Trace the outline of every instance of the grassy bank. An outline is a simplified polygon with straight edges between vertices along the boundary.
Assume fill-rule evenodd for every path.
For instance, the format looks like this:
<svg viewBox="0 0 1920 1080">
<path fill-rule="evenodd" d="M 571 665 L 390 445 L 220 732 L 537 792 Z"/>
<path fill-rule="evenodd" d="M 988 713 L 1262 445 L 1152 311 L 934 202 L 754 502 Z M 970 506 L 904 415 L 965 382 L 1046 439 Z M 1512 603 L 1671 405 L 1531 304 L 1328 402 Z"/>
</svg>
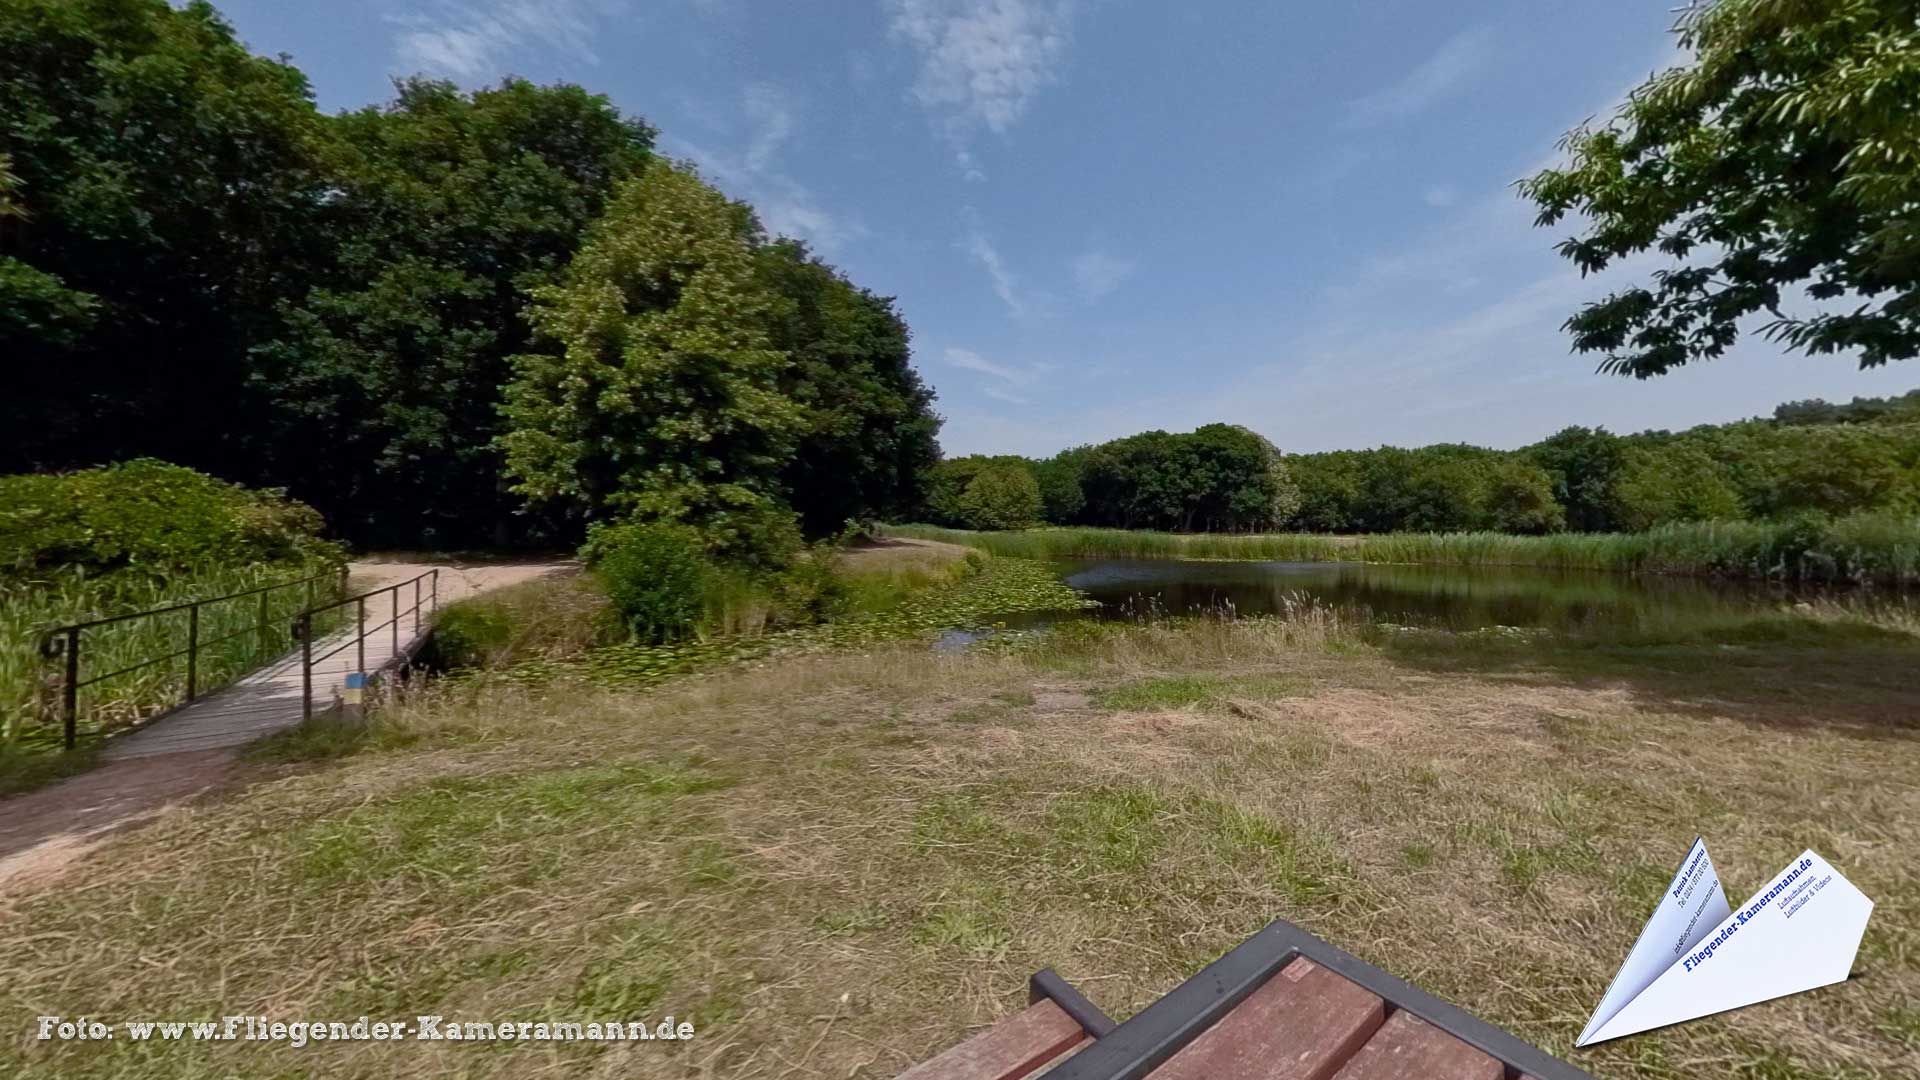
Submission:
<svg viewBox="0 0 1920 1080">
<path fill-rule="evenodd" d="M 1707 522 L 1665 526 L 1642 533 L 1518 536 L 1499 533 L 1401 534 L 1341 537 L 1311 534 L 1182 534 L 1106 529 L 1050 528 L 1011 532 L 975 532 L 920 525 L 887 526 L 887 534 L 968 545 L 998 555 L 1032 558 L 1105 557 L 1320 561 L 1532 566 L 1544 568 L 1692 574 L 1791 581 L 1905 585 L 1920 584 L 1920 517 L 1862 513 L 1826 522 Z"/>
<path fill-rule="evenodd" d="M 535 685 L 582 677 L 606 685 L 641 689 L 683 675 L 766 658 L 911 640 L 924 641 L 946 630 L 985 630 L 1014 613 L 1075 609 L 1089 603 L 1035 559 L 987 558 L 959 545 L 903 544 L 895 541 L 856 549 L 840 555 L 834 573 L 844 592 L 832 616 L 820 623 L 768 632 L 702 637 L 660 645 L 622 641 L 617 619 L 608 620 L 605 597 L 595 591 L 589 574 L 545 591 L 533 584 L 466 601 L 447 610 L 457 624 L 497 623 L 490 640 L 520 644 L 484 653 L 486 665 L 461 677 Z"/>
<path fill-rule="evenodd" d="M 18 1077 L 192 1076 L 213 1073 L 734 1076 L 888 1077 L 1024 1003 L 1025 976 L 1051 964 L 1115 1016 L 1128 1016 L 1272 917 L 1283 916 L 1605 1077 L 1866 1080 L 1907 1076 L 1920 1041 L 1920 797 L 1910 780 L 1920 766 L 1920 638 L 1843 612 L 1771 614 L 1712 632 L 1624 640 L 1397 633 L 1308 607 L 1286 620 L 1076 626 L 1008 653 L 944 655 L 901 644 L 772 656 L 723 678 L 679 681 L 640 695 L 567 671 L 539 686 L 458 680 L 390 706 L 374 723 L 385 736 L 324 767 L 260 765 L 237 791 L 105 848 L 55 888 L 0 913 L 0 1007 L 10 1015 L 356 1017 L 431 1014 L 490 1020 L 672 1015 L 696 1024 L 696 1039 L 677 1045 L 236 1044 L 37 1043 L 24 1023 L 0 1048 L 0 1069 Z M 1569 1045 L 1695 832 L 1705 834 L 1735 901 L 1806 845 L 1820 851 L 1879 903 L 1850 983 L 1578 1052 Z"/>
</svg>

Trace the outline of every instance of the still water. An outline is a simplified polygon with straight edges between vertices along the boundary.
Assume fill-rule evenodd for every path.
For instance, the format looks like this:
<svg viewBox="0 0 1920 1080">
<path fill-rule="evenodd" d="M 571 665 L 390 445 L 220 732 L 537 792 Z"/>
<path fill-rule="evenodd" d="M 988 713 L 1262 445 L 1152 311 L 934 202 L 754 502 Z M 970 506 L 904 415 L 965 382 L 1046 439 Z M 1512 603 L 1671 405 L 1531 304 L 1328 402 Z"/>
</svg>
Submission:
<svg viewBox="0 0 1920 1080">
<path fill-rule="evenodd" d="M 1737 617 L 1834 594 L 1754 582 L 1724 582 L 1677 576 L 1557 571 L 1520 567 L 1409 566 L 1348 563 L 1223 562 L 1146 559 L 1061 560 L 1054 565 L 1069 584 L 1102 603 L 1090 617 L 1116 619 L 1226 611 L 1247 615 L 1275 614 L 1304 598 L 1344 609 L 1359 609 L 1372 621 L 1467 630 L 1498 625 L 1562 629 L 1638 627 Z M 1911 597 L 1882 597 L 1883 601 L 1907 604 Z M 1840 593 L 1858 600 L 1862 593 Z"/>
</svg>

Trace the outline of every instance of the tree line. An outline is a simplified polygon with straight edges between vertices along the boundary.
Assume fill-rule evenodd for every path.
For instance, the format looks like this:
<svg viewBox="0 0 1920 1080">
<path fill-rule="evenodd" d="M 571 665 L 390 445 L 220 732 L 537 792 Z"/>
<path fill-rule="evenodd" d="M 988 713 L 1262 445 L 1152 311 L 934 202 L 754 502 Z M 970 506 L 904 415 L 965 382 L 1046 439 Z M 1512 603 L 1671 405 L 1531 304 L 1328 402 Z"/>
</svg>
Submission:
<svg viewBox="0 0 1920 1080">
<path fill-rule="evenodd" d="M 936 524 L 977 529 L 1023 528 L 1039 524 L 1218 532 L 1273 530 L 1352 533 L 1484 531 L 1531 534 L 1565 531 L 1634 533 L 1670 523 L 1710 520 L 1774 520 L 1809 514 L 1837 516 L 1864 511 L 1920 512 L 1920 390 L 1899 397 L 1832 404 L 1816 400 L 1784 404 L 1768 419 L 1623 435 L 1577 426 L 1511 452 L 1457 444 L 1287 455 L 1245 428 L 1216 423 L 1187 434 L 1150 432 L 1042 458 L 970 456 L 941 462 L 930 470 L 920 516 Z"/>
<path fill-rule="evenodd" d="M 937 454 L 933 395 L 912 369 L 908 330 L 889 299 L 859 288 L 796 241 L 768 238 L 751 210 L 654 152 L 655 129 L 580 87 L 511 80 L 473 92 L 421 77 L 398 81 L 392 101 L 331 116 L 316 109 L 306 77 L 289 63 L 250 54 L 211 6 L 150 0 L 0 0 L 0 349 L 11 361 L 0 409 L 0 473 L 60 470 L 151 456 L 247 484 L 287 488 L 356 542 L 454 544 L 576 537 L 588 521 L 642 513 L 720 530 L 831 533 L 849 518 L 895 514 L 919 502 L 918 482 Z"/>
</svg>

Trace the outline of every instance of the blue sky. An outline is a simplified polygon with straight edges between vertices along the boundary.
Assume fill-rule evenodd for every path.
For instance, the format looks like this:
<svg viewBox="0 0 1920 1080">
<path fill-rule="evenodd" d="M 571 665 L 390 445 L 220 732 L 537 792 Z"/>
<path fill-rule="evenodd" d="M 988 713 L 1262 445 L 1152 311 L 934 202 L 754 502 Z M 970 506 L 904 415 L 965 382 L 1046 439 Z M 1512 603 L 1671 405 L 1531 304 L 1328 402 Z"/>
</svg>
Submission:
<svg viewBox="0 0 1920 1080">
<path fill-rule="evenodd" d="M 661 128 L 664 152 L 697 162 L 710 181 L 757 206 L 768 228 L 804 238 L 861 284 L 897 298 L 914 331 L 918 367 L 939 392 L 946 451 L 1038 454 L 1149 429 L 1235 421 L 1295 451 L 1459 441 L 1511 448 L 1575 423 L 1627 431 L 1742 418 L 1794 398 L 1897 394 L 1920 383 L 1910 366 L 1861 373 L 1850 358 L 1792 356 L 1752 338 L 1727 357 L 1645 383 L 1594 374 L 1595 358 L 1570 354 L 1560 322 L 1623 277 L 1583 279 L 1551 250 L 1565 230 L 1536 230 L 1510 182 L 1554 160 L 1557 137 L 1587 116 L 1604 115 L 1653 70 L 1675 60 L 1669 0 L 1568 4 L 1402 0 L 1361 5 L 1227 2 L 1174 5 L 1105 0 L 334 0 L 321 4 L 228 0 L 219 6 L 257 52 L 290 54 L 330 111 L 385 99 L 393 74 L 421 71 L 477 87 L 509 74 L 585 85 Z"/>
</svg>

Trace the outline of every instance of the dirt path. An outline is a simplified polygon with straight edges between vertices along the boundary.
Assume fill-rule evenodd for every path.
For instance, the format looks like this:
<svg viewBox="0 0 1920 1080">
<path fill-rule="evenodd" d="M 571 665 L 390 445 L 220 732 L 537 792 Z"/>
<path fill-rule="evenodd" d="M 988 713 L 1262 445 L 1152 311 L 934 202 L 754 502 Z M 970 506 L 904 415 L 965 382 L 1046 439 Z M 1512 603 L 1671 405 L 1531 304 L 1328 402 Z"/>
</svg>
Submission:
<svg viewBox="0 0 1920 1080">
<path fill-rule="evenodd" d="M 150 823 L 181 803 L 221 786 L 241 750 L 240 746 L 116 761 L 46 788 L 0 802 L 0 910 L 8 899 L 43 886 L 113 833 Z M 440 567 L 440 600 L 443 605 L 486 590 L 519 583 L 567 567 L 569 563 L 548 561 L 470 565 L 407 561 L 368 561 L 351 565 L 354 588 L 365 591 Z"/>
</svg>

